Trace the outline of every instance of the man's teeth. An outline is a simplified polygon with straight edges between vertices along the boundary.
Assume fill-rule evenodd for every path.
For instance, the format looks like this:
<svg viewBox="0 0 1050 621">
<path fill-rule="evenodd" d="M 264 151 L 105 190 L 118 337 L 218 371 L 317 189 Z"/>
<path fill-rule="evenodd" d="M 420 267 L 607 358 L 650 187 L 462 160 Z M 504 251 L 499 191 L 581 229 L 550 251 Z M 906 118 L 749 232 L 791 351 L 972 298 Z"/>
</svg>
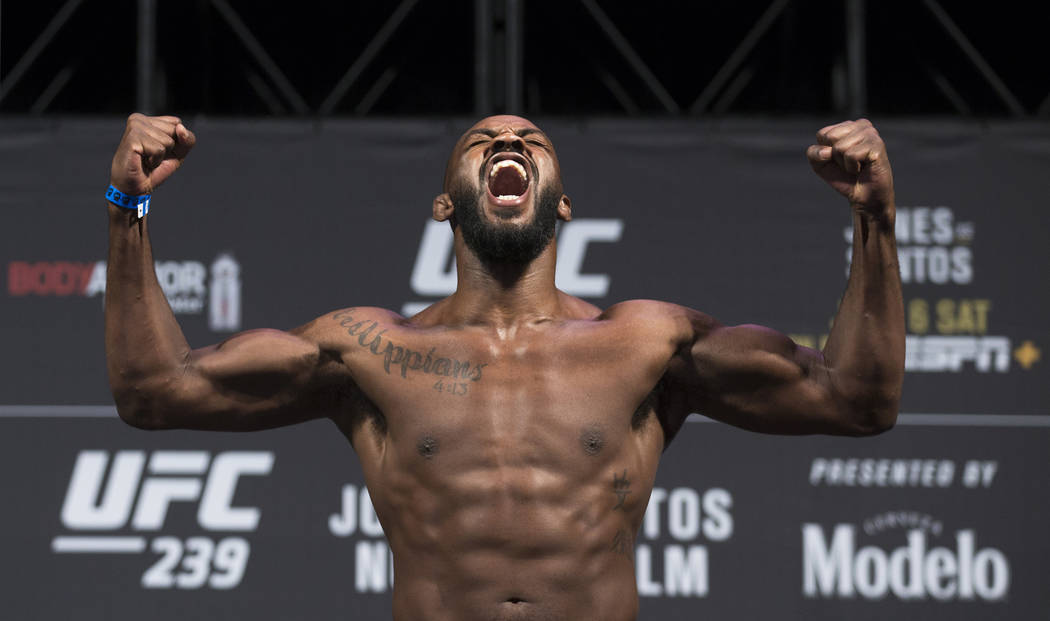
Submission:
<svg viewBox="0 0 1050 621">
<path fill-rule="evenodd" d="M 511 195 L 499 195 L 497 198 L 501 200 L 511 200 L 519 198 L 519 195 L 513 194 L 509 194 Z"/>
<path fill-rule="evenodd" d="M 494 177 L 497 173 L 500 170 L 507 167 L 511 167 L 518 173 L 522 180 L 527 180 L 527 174 L 525 169 L 521 164 L 516 161 L 508 159 L 501 160 L 494 164 L 490 172 L 490 177 Z"/>
</svg>

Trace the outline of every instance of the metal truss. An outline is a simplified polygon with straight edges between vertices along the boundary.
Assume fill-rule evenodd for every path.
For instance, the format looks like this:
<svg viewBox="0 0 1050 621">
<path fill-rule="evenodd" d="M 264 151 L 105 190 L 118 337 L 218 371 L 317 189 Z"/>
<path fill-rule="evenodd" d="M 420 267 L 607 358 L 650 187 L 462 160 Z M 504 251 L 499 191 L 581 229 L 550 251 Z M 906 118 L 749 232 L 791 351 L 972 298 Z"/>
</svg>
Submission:
<svg viewBox="0 0 1050 621">
<path fill-rule="evenodd" d="M 745 64 L 793 0 L 772 0 L 690 102 L 675 98 L 596 0 L 577 0 L 593 24 L 644 87 L 645 92 L 629 92 L 610 71 L 602 69 L 599 79 L 627 115 L 647 113 L 635 101 L 636 95 L 650 97 L 659 104 L 658 114 L 699 116 L 731 113 L 737 97 L 754 76 L 754 70 Z M 259 72 L 248 71 L 245 77 L 258 98 L 272 114 L 323 117 L 348 113 L 341 105 L 417 5 L 419 0 L 399 0 L 363 50 L 351 59 L 326 96 L 313 106 L 306 100 L 227 0 L 206 0 L 254 61 Z M 528 113 L 525 101 L 525 0 L 474 0 L 473 113 Z M 835 106 L 855 117 L 866 113 L 868 106 L 866 0 L 844 0 L 844 46 Z M 1012 117 L 1050 116 L 1050 94 L 1035 108 L 1026 109 L 938 0 L 922 0 L 921 4 L 954 43 L 957 51 L 982 77 L 986 85 Z M 147 112 L 155 111 L 156 82 L 157 0 L 137 0 L 137 52 L 135 58 L 135 109 Z M 66 0 L 6 74 L 0 76 L 0 105 L 16 89 L 45 49 L 52 45 L 85 0 Z M 4 112 L 43 114 L 73 76 L 73 64 L 67 64 L 36 94 L 28 108 Z M 398 76 L 397 67 L 387 67 L 353 106 L 353 115 L 370 114 L 383 93 Z M 940 71 L 927 66 L 929 80 L 958 114 L 967 115 L 971 109 L 958 90 Z"/>
</svg>

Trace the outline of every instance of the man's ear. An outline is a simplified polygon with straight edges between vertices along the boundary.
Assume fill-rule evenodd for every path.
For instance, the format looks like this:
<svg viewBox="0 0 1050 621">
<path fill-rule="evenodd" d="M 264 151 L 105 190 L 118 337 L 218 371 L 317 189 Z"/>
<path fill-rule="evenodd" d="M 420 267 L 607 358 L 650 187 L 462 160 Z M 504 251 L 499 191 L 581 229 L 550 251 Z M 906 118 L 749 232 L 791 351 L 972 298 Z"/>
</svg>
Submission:
<svg viewBox="0 0 1050 621">
<path fill-rule="evenodd" d="M 557 209 L 557 214 L 559 219 L 567 222 L 572 220 L 571 201 L 568 196 L 563 194 L 559 202 Z"/>
<path fill-rule="evenodd" d="M 449 220 L 452 216 L 454 212 L 454 207 L 448 193 L 443 193 L 434 198 L 432 209 L 432 216 L 435 221 L 442 222 Z"/>
</svg>

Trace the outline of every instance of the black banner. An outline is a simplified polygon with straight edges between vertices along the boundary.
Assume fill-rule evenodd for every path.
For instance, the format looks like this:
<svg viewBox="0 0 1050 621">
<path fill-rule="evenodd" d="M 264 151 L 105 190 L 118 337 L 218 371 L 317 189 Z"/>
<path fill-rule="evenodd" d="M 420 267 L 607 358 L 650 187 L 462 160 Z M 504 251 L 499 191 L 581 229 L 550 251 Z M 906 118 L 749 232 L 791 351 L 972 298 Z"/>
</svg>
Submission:
<svg viewBox="0 0 1050 621">
<path fill-rule="evenodd" d="M 894 165 L 898 205 L 897 227 L 908 328 L 907 374 L 900 425 L 887 435 L 865 439 L 763 437 L 694 418 L 666 454 L 634 552 L 642 619 L 745 618 L 812 619 L 1036 619 L 1050 604 L 1042 552 L 1045 547 L 1048 411 L 1045 317 L 1050 314 L 1047 185 L 1050 127 L 1034 123 L 895 122 L 878 124 Z M 0 397 L 0 477 L 7 500 L 0 514 L 5 609 L 11 618 L 177 618 L 389 618 L 392 566 L 355 457 L 342 436 L 327 421 L 256 434 L 145 433 L 123 425 L 113 414 L 105 373 L 102 332 L 106 237 L 103 195 L 110 158 L 123 128 L 120 120 L 0 121 L 1 321 L 5 350 Z M 192 346 L 206 345 L 248 327 L 292 328 L 334 308 L 371 304 L 410 313 L 452 292 L 455 282 L 449 226 L 428 221 L 448 150 L 469 121 L 263 122 L 202 120 L 190 123 L 200 141 L 184 167 L 154 195 L 149 215 L 159 278 Z M 821 347 L 845 283 L 851 239 L 848 207 L 809 170 L 803 151 L 824 121 L 561 121 L 540 124 L 557 145 L 575 219 L 559 229 L 558 287 L 602 306 L 633 297 L 662 299 L 694 307 L 729 323 L 759 323 L 778 329 L 805 345 Z"/>
</svg>

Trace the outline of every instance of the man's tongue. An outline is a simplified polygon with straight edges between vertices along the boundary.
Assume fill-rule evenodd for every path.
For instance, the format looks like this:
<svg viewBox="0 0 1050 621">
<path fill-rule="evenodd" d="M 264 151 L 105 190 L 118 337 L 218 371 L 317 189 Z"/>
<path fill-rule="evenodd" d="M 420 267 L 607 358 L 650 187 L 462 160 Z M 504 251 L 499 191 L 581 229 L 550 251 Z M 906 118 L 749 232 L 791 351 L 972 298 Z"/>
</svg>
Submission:
<svg viewBox="0 0 1050 621">
<path fill-rule="evenodd" d="M 489 176 L 488 183 L 489 190 L 493 196 L 502 199 L 511 199 L 518 198 L 526 192 L 528 184 L 524 169 L 520 164 L 507 160 L 503 160 L 494 166 Z"/>
</svg>

